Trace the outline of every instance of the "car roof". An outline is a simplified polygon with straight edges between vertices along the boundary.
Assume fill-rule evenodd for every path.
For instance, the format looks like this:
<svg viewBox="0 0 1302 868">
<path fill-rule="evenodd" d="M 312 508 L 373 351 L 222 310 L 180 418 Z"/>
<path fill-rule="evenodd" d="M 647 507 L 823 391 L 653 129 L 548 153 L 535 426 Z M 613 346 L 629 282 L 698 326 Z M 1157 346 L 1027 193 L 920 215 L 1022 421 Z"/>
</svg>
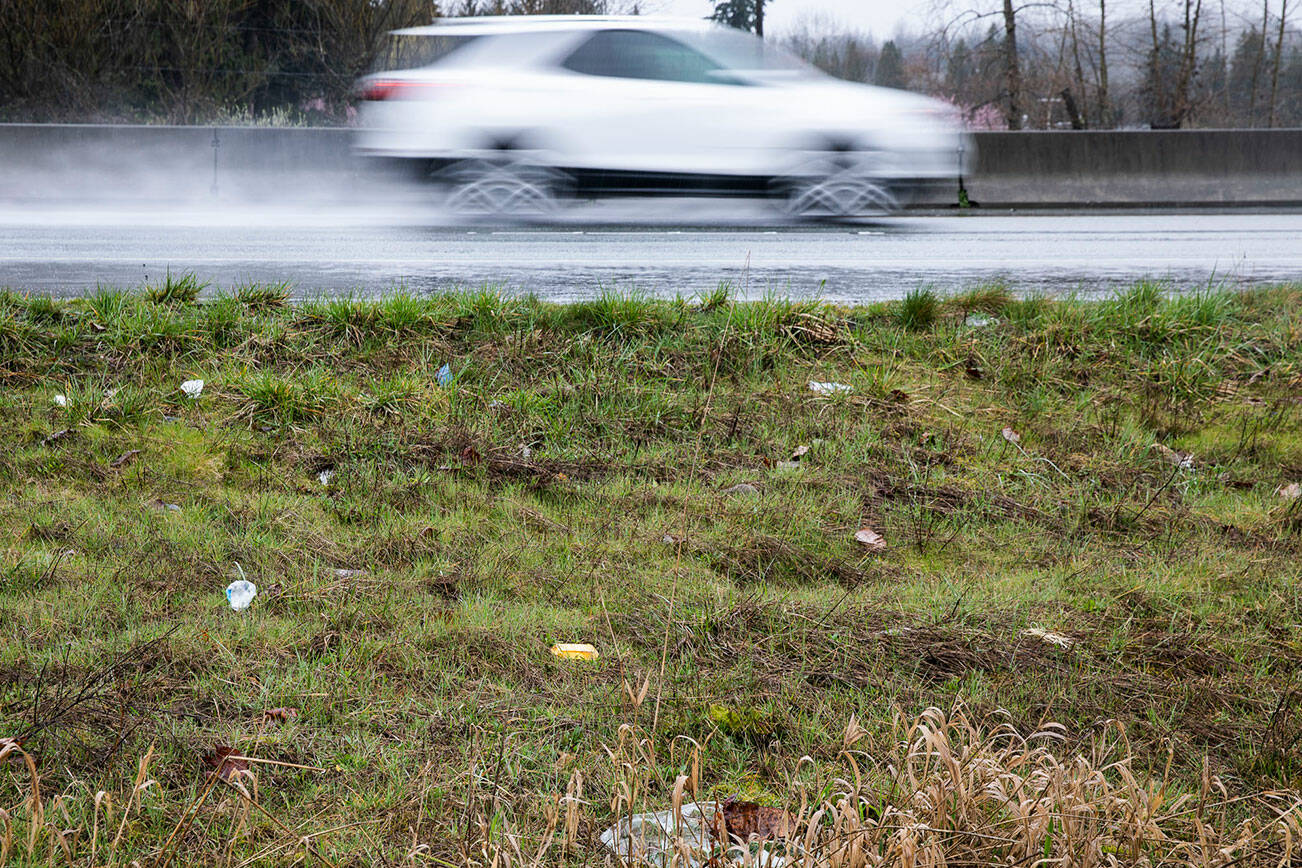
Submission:
<svg viewBox="0 0 1302 868">
<path fill-rule="evenodd" d="M 655 16 L 553 15 L 507 15 L 458 18 L 440 18 L 431 24 L 392 31 L 396 35 L 464 36 L 532 32 L 617 29 L 697 31 L 708 31 L 721 27 L 718 23 L 702 18 Z"/>
</svg>

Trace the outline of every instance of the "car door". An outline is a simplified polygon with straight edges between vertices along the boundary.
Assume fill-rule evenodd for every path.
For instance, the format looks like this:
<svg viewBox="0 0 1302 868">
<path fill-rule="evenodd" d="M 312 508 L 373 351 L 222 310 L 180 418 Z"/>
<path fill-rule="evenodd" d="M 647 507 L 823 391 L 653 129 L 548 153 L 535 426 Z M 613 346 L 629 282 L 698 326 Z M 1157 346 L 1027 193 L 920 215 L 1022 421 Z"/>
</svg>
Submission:
<svg viewBox="0 0 1302 868">
<path fill-rule="evenodd" d="M 595 31 L 561 60 L 555 76 L 562 97 L 556 109 L 575 157 L 583 166 L 618 171 L 677 174 L 749 174 L 756 165 L 756 152 L 762 148 L 755 133 L 764 123 L 764 88 L 729 72 L 714 60 L 666 34 L 638 29 L 612 29 Z"/>
</svg>

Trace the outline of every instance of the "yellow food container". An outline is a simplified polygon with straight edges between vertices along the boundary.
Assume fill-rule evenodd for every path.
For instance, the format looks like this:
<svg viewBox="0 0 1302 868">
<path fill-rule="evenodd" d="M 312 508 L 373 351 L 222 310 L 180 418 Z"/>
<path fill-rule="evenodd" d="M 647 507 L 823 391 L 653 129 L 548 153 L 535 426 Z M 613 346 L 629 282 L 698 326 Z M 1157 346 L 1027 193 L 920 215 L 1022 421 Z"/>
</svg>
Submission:
<svg viewBox="0 0 1302 868">
<path fill-rule="evenodd" d="M 594 645 L 586 644 L 554 644 L 550 650 L 554 656 L 564 659 L 572 659 L 595 660 L 600 656 Z"/>
</svg>

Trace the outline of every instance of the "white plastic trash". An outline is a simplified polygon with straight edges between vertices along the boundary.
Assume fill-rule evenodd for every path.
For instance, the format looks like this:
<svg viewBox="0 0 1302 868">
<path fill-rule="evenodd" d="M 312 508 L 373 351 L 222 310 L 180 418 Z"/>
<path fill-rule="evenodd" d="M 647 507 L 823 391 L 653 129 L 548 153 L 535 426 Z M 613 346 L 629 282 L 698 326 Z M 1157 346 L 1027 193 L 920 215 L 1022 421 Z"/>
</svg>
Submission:
<svg viewBox="0 0 1302 868">
<path fill-rule="evenodd" d="M 205 381 L 201 379 L 192 379 L 182 382 L 180 389 L 186 396 L 192 399 L 197 399 L 201 394 L 205 384 Z"/>
<path fill-rule="evenodd" d="M 52 400 L 54 405 L 60 407 L 67 407 L 68 403 L 67 397 L 63 394 L 55 394 Z"/>
<path fill-rule="evenodd" d="M 239 579 L 231 583 L 226 589 L 225 593 L 232 610 L 237 611 L 243 611 L 249 607 L 257 594 L 257 586 L 246 579 Z"/>
<path fill-rule="evenodd" d="M 613 827 L 607 829 L 600 836 L 601 843 L 629 864 L 645 864 L 668 868 L 680 841 L 695 855 L 708 856 L 710 852 L 714 804 L 685 803 L 682 807 L 682 823 L 677 823 L 672 810 L 639 814 L 621 820 Z M 700 868 L 702 861 L 696 857 L 676 862 L 683 868 Z"/>
<path fill-rule="evenodd" d="M 809 386 L 810 390 L 820 395 L 827 395 L 850 392 L 852 388 L 850 385 L 836 382 L 824 382 L 810 381 Z"/>
</svg>

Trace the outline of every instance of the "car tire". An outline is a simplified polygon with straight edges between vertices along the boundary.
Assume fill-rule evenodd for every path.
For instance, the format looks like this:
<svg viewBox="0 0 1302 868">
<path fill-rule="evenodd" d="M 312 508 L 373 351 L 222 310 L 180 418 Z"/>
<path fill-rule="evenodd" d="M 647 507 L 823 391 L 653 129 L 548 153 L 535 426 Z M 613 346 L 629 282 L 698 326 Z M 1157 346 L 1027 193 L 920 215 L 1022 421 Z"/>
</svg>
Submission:
<svg viewBox="0 0 1302 868">
<path fill-rule="evenodd" d="M 820 150 L 806 152 L 795 168 L 776 181 L 775 190 L 787 216 L 807 220 L 839 220 L 856 218 L 888 216 L 899 211 L 901 204 L 888 185 L 875 170 L 878 159 L 875 152 L 830 143 Z"/>
<path fill-rule="evenodd" d="M 484 158 L 461 160 L 438 171 L 433 178 L 443 191 L 442 207 L 455 216 L 471 219 L 545 219 L 555 216 L 571 187 L 564 173 L 526 158 L 504 155 Z"/>
</svg>

